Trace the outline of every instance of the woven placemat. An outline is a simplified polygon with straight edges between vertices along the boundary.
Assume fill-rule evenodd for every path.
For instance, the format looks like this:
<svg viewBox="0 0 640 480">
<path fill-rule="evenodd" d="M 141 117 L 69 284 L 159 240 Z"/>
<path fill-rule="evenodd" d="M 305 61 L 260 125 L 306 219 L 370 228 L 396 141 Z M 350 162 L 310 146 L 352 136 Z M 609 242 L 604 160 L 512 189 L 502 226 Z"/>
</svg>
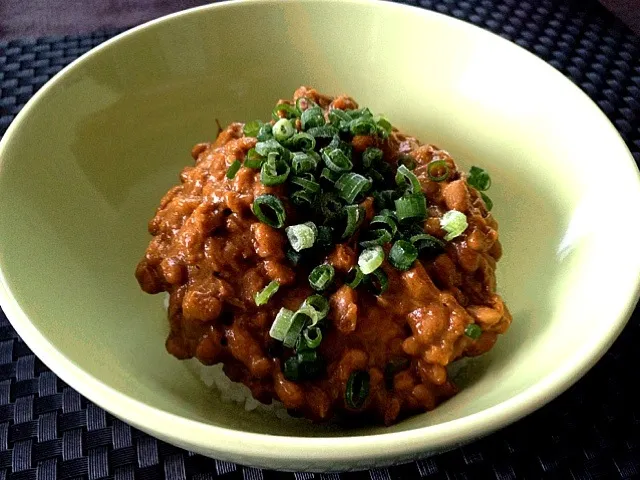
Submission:
<svg viewBox="0 0 640 480">
<path fill-rule="evenodd" d="M 638 310 L 609 353 L 575 386 L 547 406 L 515 424 L 468 446 L 422 461 L 384 469 L 342 474 L 280 473 L 249 468 L 206 458 L 163 443 L 117 420 L 67 386 L 35 357 L 0 311 L 0 480 L 112 479 L 238 479 L 257 480 L 265 478 L 305 479 L 473 479 L 570 478 L 583 480 L 594 479 L 640 478 L 640 396 L 636 386 L 640 356 L 640 314 Z M 463 19 L 499 34 L 536 54 L 565 74 L 596 101 L 620 132 L 636 159 L 640 163 L 640 41 L 595 0 L 423 0 L 406 2 Z M 0 136 L 34 92 L 66 64 L 118 32 L 100 32 L 85 36 L 67 36 L 0 42 Z"/>
</svg>

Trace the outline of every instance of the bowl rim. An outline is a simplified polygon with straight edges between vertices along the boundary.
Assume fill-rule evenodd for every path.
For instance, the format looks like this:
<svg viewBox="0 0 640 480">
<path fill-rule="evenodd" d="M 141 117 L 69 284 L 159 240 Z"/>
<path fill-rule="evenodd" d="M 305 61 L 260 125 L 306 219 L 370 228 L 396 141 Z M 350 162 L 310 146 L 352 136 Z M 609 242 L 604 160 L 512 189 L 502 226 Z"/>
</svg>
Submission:
<svg viewBox="0 0 640 480">
<path fill-rule="evenodd" d="M 15 330 L 37 356 L 68 385 L 96 404 L 131 425 L 170 442 L 201 453 L 212 453 L 230 460 L 259 466 L 267 462 L 285 469 L 292 464 L 341 462 L 356 464 L 360 462 L 391 463 L 394 457 L 417 457 L 430 451 L 445 449 L 484 436 L 529 414 L 551 401 L 582 377 L 607 351 L 624 328 L 634 309 L 640 294 L 640 273 L 634 285 L 629 285 L 626 303 L 618 306 L 612 315 L 611 328 L 604 337 L 592 338 L 550 374 L 507 400 L 476 413 L 437 424 L 404 431 L 356 436 L 322 437 L 296 437 L 246 432 L 190 420 L 132 398 L 109 386 L 85 371 L 56 349 L 31 322 L 12 293 L 0 260 L 0 304 Z M 3 154 L 12 136 L 44 96 L 71 71 L 105 50 L 142 31 L 180 17 L 216 9 L 235 8 L 242 4 L 276 4 L 278 0 L 231 0 L 192 8 L 157 18 L 127 30 L 93 48 L 66 66 L 46 83 L 27 103 L 12 122 L 0 141 L 0 175 Z M 591 98 L 552 66 L 523 48 L 475 25 L 437 12 L 384 0 L 342 0 L 354 4 L 378 4 L 378 8 L 409 10 L 412 15 L 420 15 L 468 32 L 475 36 L 484 36 L 491 42 L 504 42 L 552 74 L 561 82 L 569 83 L 591 106 L 594 114 L 604 120 L 608 128 L 627 153 L 627 160 L 636 173 L 636 187 L 640 188 L 640 175 L 632 156 L 617 130 Z M 300 0 L 309 4 L 321 4 L 326 0 Z M 186 439 L 181 432 L 190 432 Z"/>
</svg>

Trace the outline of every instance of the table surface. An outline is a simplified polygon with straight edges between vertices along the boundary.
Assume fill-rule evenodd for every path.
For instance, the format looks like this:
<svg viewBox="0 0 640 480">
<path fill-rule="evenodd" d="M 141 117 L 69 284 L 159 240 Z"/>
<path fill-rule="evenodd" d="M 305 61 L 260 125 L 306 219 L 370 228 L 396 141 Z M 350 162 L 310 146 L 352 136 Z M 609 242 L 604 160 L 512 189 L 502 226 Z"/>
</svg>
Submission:
<svg viewBox="0 0 640 480">
<path fill-rule="evenodd" d="M 637 309 L 623 333 L 607 354 L 582 380 L 554 401 L 520 421 L 468 446 L 423 461 L 365 472 L 328 475 L 263 471 L 209 459 L 173 447 L 146 435 L 117 420 L 69 388 L 32 354 L 0 311 L 0 480 L 115 479 L 238 479 L 289 478 L 299 480 L 314 478 L 331 479 L 489 479 L 552 478 L 597 479 L 640 478 L 640 393 L 635 385 L 640 354 L 640 313 Z M 640 163 L 640 40 L 594 0 L 409 0 L 405 2 L 457 17 L 492 31 L 540 56 L 582 88 L 610 118 L 631 150 L 636 161 Z M 199 3 L 194 0 L 105 1 L 109 20 L 86 17 L 87 23 L 63 23 L 66 14 L 46 25 L 32 23 L 26 10 L 35 6 L 43 12 L 60 0 L 0 1 L 0 33 L 18 37 L 32 37 L 62 28 L 64 32 L 101 28 L 89 34 L 0 41 L 0 136 L 33 93 L 62 67 L 117 32 L 103 29 L 124 19 L 109 9 L 116 5 L 129 6 L 129 25 L 166 11 Z M 22 27 L 8 27 L 7 12 L 20 20 Z M 82 8 L 83 0 L 63 2 L 67 8 Z M 24 12 L 15 5 L 27 5 Z"/>
</svg>

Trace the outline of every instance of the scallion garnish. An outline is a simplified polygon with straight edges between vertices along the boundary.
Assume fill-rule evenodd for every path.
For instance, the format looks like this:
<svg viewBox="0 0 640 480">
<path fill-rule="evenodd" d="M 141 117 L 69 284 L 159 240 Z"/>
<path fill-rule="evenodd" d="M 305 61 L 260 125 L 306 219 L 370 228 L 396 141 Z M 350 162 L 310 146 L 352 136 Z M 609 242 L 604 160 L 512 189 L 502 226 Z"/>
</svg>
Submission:
<svg viewBox="0 0 640 480">
<path fill-rule="evenodd" d="M 335 187 L 338 191 L 340 196 L 348 203 L 352 203 L 360 193 L 367 192 L 371 187 L 371 183 L 367 178 L 357 173 L 349 172 L 341 175 L 339 179 L 335 183 Z"/>
<path fill-rule="evenodd" d="M 299 253 L 301 250 L 310 248 L 313 246 L 316 239 L 316 232 L 314 232 L 315 225 L 312 224 L 314 228 L 307 224 L 300 224 L 287 227 L 285 231 L 292 248 Z"/>
<path fill-rule="evenodd" d="M 263 124 L 262 122 L 258 120 L 254 120 L 249 122 L 244 125 L 243 130 L 244 135 L 248 137 L 256 137 L 260 131 L 260 129 Z"/>
<path fill-rule="evenodd" d="M 276 316 L 274 321 L 270 329 L 269 334 L 274 339 L 279 341 L 283 341 L 290 327 L 292 322 L 293 312 L 283 307 L 280 310 Z"/>
<path fill-rule="evenodd" d="M 326 167 L 324 167 L 321 172 L 321 178 L 324 179 L 330 183 L 334 183 L 339 179 L 341 175 L 339 172 L 335 172 Z"/>
<path fill-rule="evenodd" d="M 469 324 L 465 329 L 465 335 L 469 337 L 474 340 L 478 339 L 481 335 L 482 333 L 482 329 L 476 324 Z"/>
<path fill-rule="evenodd" d="M 279 158 L 288 162 L 290 158 L 290 151 L 284 147 L 277 141 L 272 138 L 262 142 L 258 142 L 255 146 L 255 149 L 258 154 L 264 157 L 268 157 L 269 153 L 274 153 L 278 154 Z"/>
<path fill-rule="evenodd" d="M 444 238 L 446 241 L 450 241 L 463 233 L 468 226 L 467 218 L 463 213 L 456 210 L 450 210 L 444 214 L 440 220 L 440 225 L 447 233 Z"/>
<path fill-rule="evenodd" d="M 362 272 L 358 266 L 353 266 L 348 272 L 344 280 L 345 284 L 350 287 L 354 289 L 358 287 L 364 278 L 364 276 Z"/>
<path fill-rule="evenodd" d="M 419 181 L 416 175 L 404 165 L 400 165 L 397 170 L 395 178 L 396 184 L 400 187 L 406 188 L 410 193 L 416 193 L 421 192 L 421 186 Z"/>
<path fill-rule="evenodd" d="M 399 222 L 420 220 L 424 219 L 427 215 L 426 199 L 423 193 L 412 193 L 414 194 L 409 194 L 395 200 L 396 212 Z"/>
<path fill-rule="evenodd" d="M 262 165 L 266 159 L 257 153 L 256 148 L 251 148 L 247 153 L 244 162 L 244 166 L 249 168 L 256 169 L 260 169 Z"/>
<path fill-rule="evenodd" d="M 441 240 L 431 235 L 424 233 L 420 233 L 410 237 L 409 241 L 421 252 L 426 251 L 435 253 L 443 249 L 445 245 Z"/>
<path fill-rule="evenodd" d="M 403 165 L 410 170 L 414 170 L 416 166 L 416 161 L 414 157 L 408 154 L 400 154 L 398 157 L 396 162 L 398 167 L 402 165 Z"/>
<path fill-rule="evenodd" d="M 285 182 L 290 172 L 290 168 L 286 161 L 279 158 L 278 159 L 276 154 L 272 152 L 266 162 L 262 165 L 260 173 L 260 180 L 263 185 L 270 186 L 279 185 Z"/>
<path fill-rule="evenodd" d="M 256 137 L 259 142 L 262 142 L 273 138 L 272 131 L 272 125 L 269 123 L 265 123 L 260 126 L 258 133 Z"/>
<path fill-rule="evenodd" d="M 306 328 L 303 332 L 303 338 L 306 344 L 309 349 L 315 349 L 319 346 L 321 342 L 323 337 L 322 332 L 319 327 L 315 326 L 316 327 Z"/>
<path fill-rule="evenodd" d="M 281 142 L 285 141 L 294 135 L 295 129 L 291 121 L 285 118 L 281 118 L 273 125 L 272 129 L 272 133 L 276 141 Z"/>
<path fill-rule="evenodd" d="M 308 173 L 307 174 L 303 174 L 299 176 L 293 176 L 291 179 L 291 183 L 297 185 L 310 192 L 315 193 L 319 192 L 321 188 L 320 184 L 316 182 L 312 174 Z"/>
<path fill-rule="evenodd" d="M 364 279 L 369 289 L 374 295 L 378 296 L 383 294 L 387 290 L 388 286 L 388 277 L 382 268 L 378 268 L 370 274 L 366 275 Z"/>
<path fill-rule="evenodd" d="M 316 144 L 315 138 L 307 133 L 303 132 L 299 132 L 291 136 L 287 141 L 287 145 L 294 149 L 306 151 L 311 151 L 315 148 Z"/>
<path fill-rule="evenodd" d="M 343 150 L 337 147 L 327 146 L 321 150 L 323 160 L 327 168 L 334 172 L 345 172 L 351 170 L 354 166 L 349 158 L 343 151 Z"/>
<path fill-rule="evenodd" d="M 381 246 L 378 245 L 364 249 L 360 254 L 358 260 L 358 265 L 360 269 L 364 275 L 368 275 L 377 269 L 383 263 L 384 259 L 384 252 Z"/>
<path fill-rule="evenodd" d="M 285 336 L 282 341 L 284 346 L 289 348 L 293 348 L 296 344 L 299 338 L 302 331 L 309 319 L 309 317 L 303 313 L 298 310 L 291 316 L 290 325 Z"/>
<path fill-rule="evenodd" d="M 325 120 L 323 112 L 321 108 L 316 106 L 316 107 L 309 108 L 302 112 L 301 119 L 301 126 L 303 130 L 305 130 L 316 127 L 320 127 L 325 125 Z"/>
<path fill-rule="evenodd" d="M 314 268 L 311 272 L 308 279 L 310 284 L 313 289 L 317 291 L 321 291 L 326 290 L 333 280 L 335 273 L 334 267 L 329 264 L 323 264 Z"/>
<path fill-rule="evenodd" d="M 373 168 L 380 164 L 383 158 L 383 154 L 382 150 L 374 147 L 369 147 L 362 153 L 362 163 L 365 168 Z"/>
<path fill-rule="evenodd" d="M 370 382 L 370 377 L 368 372 L 364 371 L 355 371 L 350 376 L 346 384 L 345 397 L 345 402 L 350 409 L 361 409 L 369 396 Z"/>
<path fill-rule="evenodd" d="M 302 207 L 309 207 L 313 205 L 315 201 L 315 195 L 313 192 L 306 190 L 299 190 L 290 195 L 291 201 L 296 205 Z"/>
<path fill-rule="evenodd" d="M 389 262 L 396 268 L 400 270 L 408 270 L 414 263 L 418 256 L 418 249 L 409 241 L 400 239 L 395 242 L 389 252 L 388 258 Z"/>
<path fill-rule="evenodd" d="M 308 297 L 305 300 L 302 305 L 310 307 L 316 310 L 318 315 L 319 319 L 325 318 L 327 316 L 329 309 L 329 305 L 328 301 L 325 297 L 315 294 Z"/>
<path fill-rule="evenodd" d="M 361 206 L 357 205 L 347 205 L 344 209 L 346 220 L 346 226 L 341 239 L 346 239 L 352 236 L 362 223 L 364 219 L 364 210 Z"/>
<path fill-rule="evenodd" d="M 275 228 L 282 228 L 285 223 L 286 215 L 284 207 L 280 199 L 273 195 L 269 194 L 264 194 L 255 198 L 255 199 L 252 205 L 252 210 L 255 216 L 263 223 Z"/>
<path fill-rule="evenodd" d="M 491 179 L 489 174 L 485 170 L 481 168 L 476 166 L 472 166 L 469 171 L 468 179 L 467 180 L 468 184 L 472 186 L 478 190 L 482 192 L 488 190 L 491 185 Z"/>
<path fill-rule="evenodd" d="M 480 192 L 481 197 L 483 200 L 485 204 L 487 211 L 491 211 L 493 207 L 493 203 L 491 199 L 483 192 Z"/>
<path fill-rule="evenodd" d="M 448 179 L 449 175 L 449 166 L 445 160 L 434 160 L 429 163 L 427 167 L 427 174 L 430 180 L 437 182 L 443 181 Z"/>
<path fill-rule="evenodd" d="M 315 138 L 332 138 L 338 134 L 338 130 L 334 127 L 329 125 L 325 125 L 323 126 L 308 128 L 307 133 L 311 135 Z"/>
<path fill-rule="evenodd" d="M 226 174 L 226 178 L 231 179 L 233 179 L 241 167 L 242 165 L 240 161 L 236 159 L 230 166 L 227 171 Z"/>
<path fill-rule="evenodd" d="M 284 111 L 284 118 L 294 118 L 300 116 L 300 112 L 296 107 L 291 105 L 287 103 L 283 103 L 276 105 L 272 112 L 272 118 L 277 122 L 281 117 L 279 113 Z"/>
<path fill-rule="evenodd" d="M 264 289 L 256 293 L 254 299 L 257 306 L 265 305 L 269 300 L 278 290 L 280 285 L 277 281 L 271 281 Z"/>
<path fill-rule="evenodd" d="M 291 161 L 293 172 L 296 174 L 311 172 L 315 171 L 316 168 L 320 160 L 320 158 L 318 154 L 314 152 L 295 152 Z"/>
<path fill-rule="evenodd" d="M 383 210 L 377 215 L 373 217 L 370 223 L 370 228 L 381 228 L 387 230 L 393 237 L 397 231 L 397 224 L 391 213 L 387 214 Z"/>
<path fill-rule="evenodd" d="M 360 241 L 360 245 L 365 248 L 372 247 L 378 245 L 382 246 L 392 240 L 392 234 L 388 230 L 382 229 L 378 229 L 374 230 L 369 230 L 365 235 L 364 239 Z"/>
</svg>

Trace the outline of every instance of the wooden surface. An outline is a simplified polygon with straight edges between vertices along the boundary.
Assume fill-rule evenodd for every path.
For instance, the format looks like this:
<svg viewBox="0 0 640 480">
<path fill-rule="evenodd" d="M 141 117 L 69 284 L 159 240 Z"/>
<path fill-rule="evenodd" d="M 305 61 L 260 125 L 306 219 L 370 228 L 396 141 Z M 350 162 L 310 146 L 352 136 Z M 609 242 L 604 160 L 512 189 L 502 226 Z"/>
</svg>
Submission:
<svg viewBox="0 0 640 480">
<path fill-rule="evenodd" d="M 85 33 L 100 29 L 129 27 L 163 15 L 188 8 L 213 2 L 205 0 L 0 0 L 0 39 L 32 37 L 47 35 Z M 640 32 L 640 0 L 600 0 L 603 4 L 617 15 L 639 34 Z"/>
</svg>

